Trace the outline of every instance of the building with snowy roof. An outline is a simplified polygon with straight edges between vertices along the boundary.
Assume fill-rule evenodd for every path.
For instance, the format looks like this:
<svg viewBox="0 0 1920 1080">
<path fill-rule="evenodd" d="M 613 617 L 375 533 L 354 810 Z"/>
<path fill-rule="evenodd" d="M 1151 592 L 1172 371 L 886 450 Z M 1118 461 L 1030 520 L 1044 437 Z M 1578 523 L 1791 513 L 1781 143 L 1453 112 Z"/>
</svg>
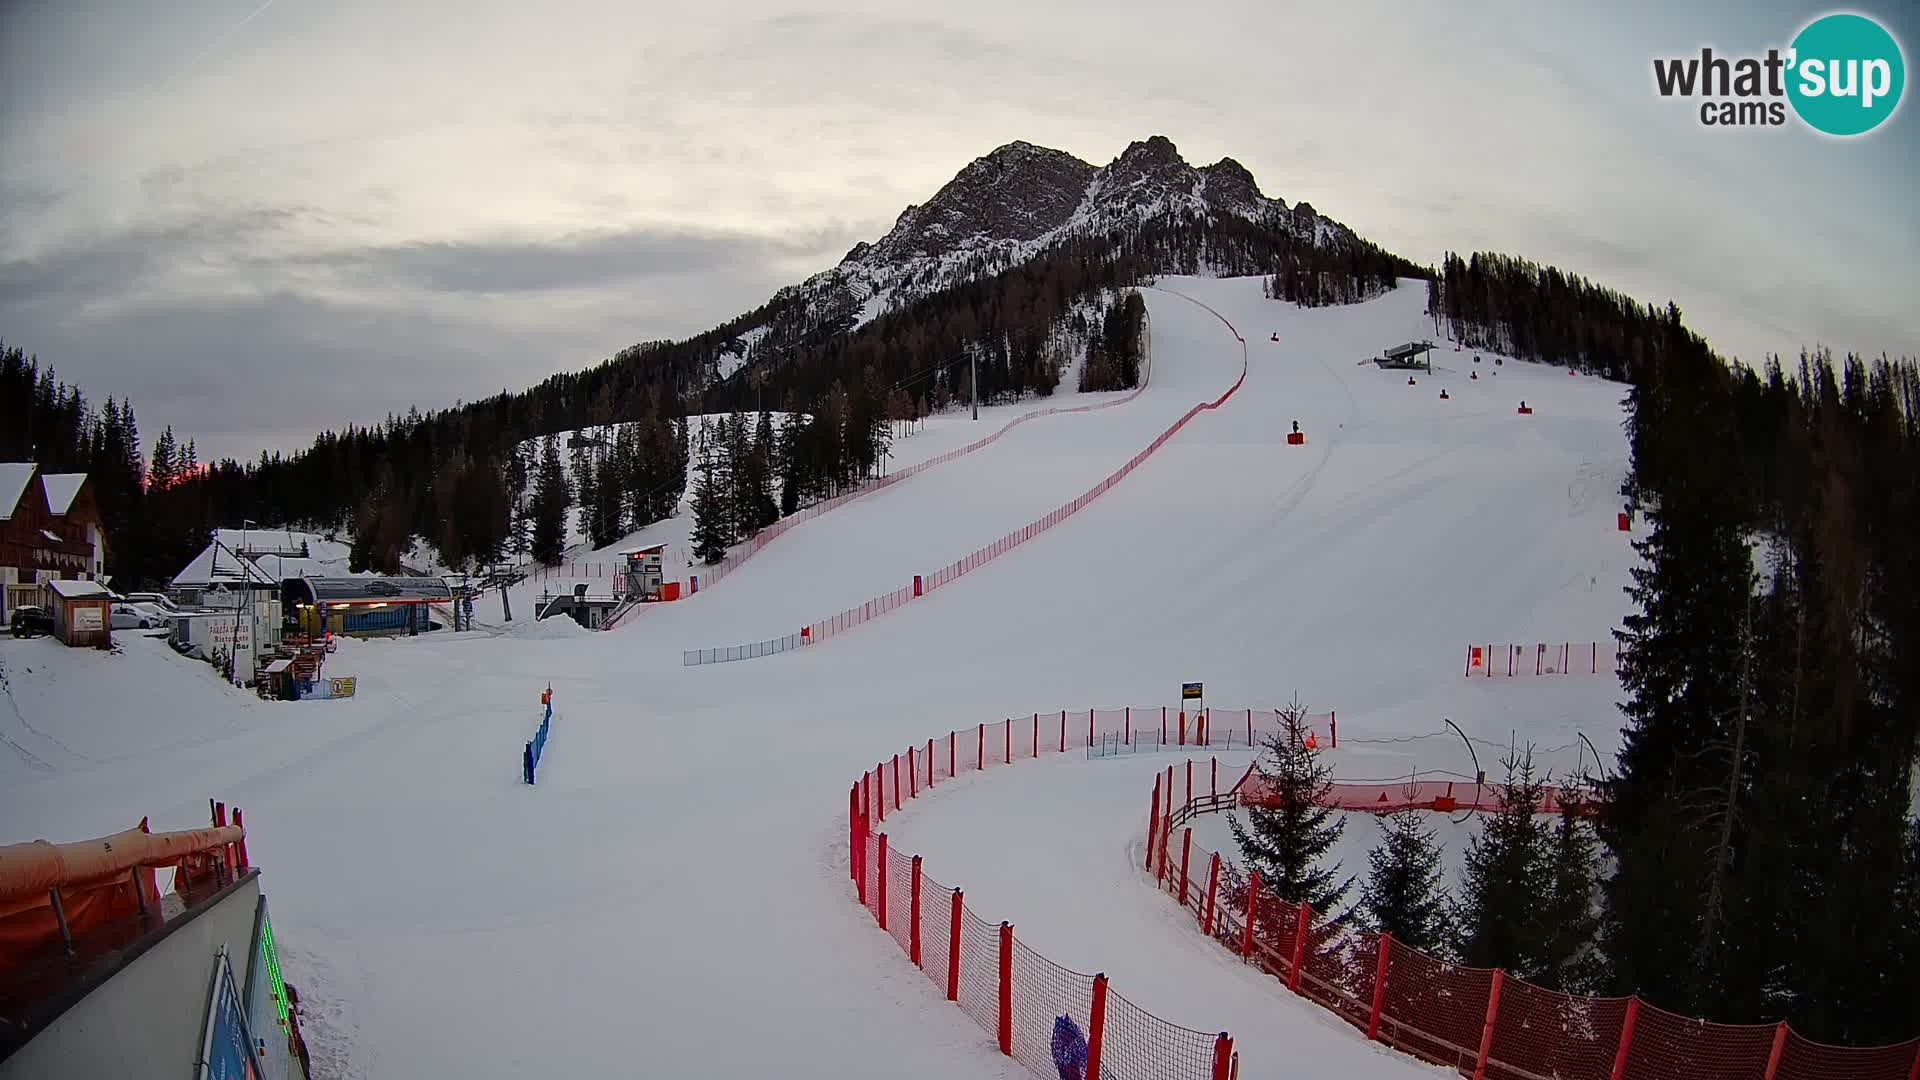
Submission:
<svg viewBox="0 0 1920 1080">
<path fill-rule="evenodd" d="M 16 606 L 46 604 L 45 582 L 61 578 L 90 580 L 102 575 L 107 549 L 104 532 L 87 473 L 43 473 L 33 462 L 0 462 L 0 621 L 8 617 Z"/>
</svg>

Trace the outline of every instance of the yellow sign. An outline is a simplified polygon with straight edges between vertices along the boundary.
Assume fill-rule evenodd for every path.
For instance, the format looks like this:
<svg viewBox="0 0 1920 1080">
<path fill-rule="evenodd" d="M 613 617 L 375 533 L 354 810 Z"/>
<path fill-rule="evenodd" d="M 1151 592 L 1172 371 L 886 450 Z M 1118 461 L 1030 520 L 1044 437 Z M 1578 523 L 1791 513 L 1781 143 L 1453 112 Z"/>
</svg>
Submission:
<svg viewBox="0 0 1920 1080">
<path fill-rule="evenodd" d="M 356 685 L 356 677 L 329 678 L 329 697 L 349 697 L 354 696 Z"/>
<path fill-rule="evenodd" d="M 1200 699 L 1202 696 L 1202 688 L 1203 684 L 1199 682 L 1188 682 L 1182 684 L 1182 700 Z"/>
</svg>

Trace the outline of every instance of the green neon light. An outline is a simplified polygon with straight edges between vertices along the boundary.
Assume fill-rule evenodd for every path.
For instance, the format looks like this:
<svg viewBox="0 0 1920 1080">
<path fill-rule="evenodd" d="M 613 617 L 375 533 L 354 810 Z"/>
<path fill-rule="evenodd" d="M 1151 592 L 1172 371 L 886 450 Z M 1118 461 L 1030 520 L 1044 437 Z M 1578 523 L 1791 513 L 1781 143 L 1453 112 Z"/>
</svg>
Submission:
<svg viewBox="0 0 1920 1080">
<path fill-rule="evenodd" d="M 263 913 L 261 937 L 263 955 L 278 1019 L 283 1028 L 289 1023 L 290 1008 L 272 931 L 270 920 Z"/>
</svg>

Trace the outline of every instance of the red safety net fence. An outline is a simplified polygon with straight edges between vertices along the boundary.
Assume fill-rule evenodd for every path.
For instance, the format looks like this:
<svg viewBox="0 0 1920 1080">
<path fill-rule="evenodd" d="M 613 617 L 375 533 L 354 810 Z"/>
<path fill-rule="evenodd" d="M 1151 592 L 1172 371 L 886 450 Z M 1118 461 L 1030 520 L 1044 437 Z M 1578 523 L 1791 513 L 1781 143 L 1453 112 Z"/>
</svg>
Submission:
<svg viewBox="0 0 1920 1080">
<path fill-rule="evenodd" d="M 1248 371 L 1244 340 L 1225 318 L 1207 304 L 1182 296 L 1216 315 L 1240 341 L 1244 360 L 1238 378 L 1216 399 L 1195 404 L 1123 465 L 1073 500 L 930 574 L 916 575 L 911 583 L 802 627 L 797 640 L 802 645 L 815 644 L 894 610 L 916 598 L 944 586 L 1010 552 L 1076 514 L 1127 477 L 1200 413 L 1220 408 L 1243 386 Z M 684 650 L 682 663 L 696 664 L 753 658 L 787 650 L 773 646 L 786 638 L 776 638 L 765 641 L 710 649 Z M 707 572 L 708 581 L 718 581 L 726 572 L 712 573 L 720 567 L 732 568 L 793 524 L 806 519 L 805 511 L 766 529 L 736 557 L 731 557 Z M 1044 415 L 1095 411 L 1131 400 L 1132 395 L 1112 402 L 1028 414 L 1013 423 Z M 945 455 L 888 477 L 889 484 L 949 458 Z M 852 498 L 878 490 L 881 485 L 873 484 L 841 498 Z M 1004 433 L 1005 429 L 988 439 L 951 455 L 967 452 Z M 818 506 L 830 510 L 833 499 Z"/>
<path fill-rule="evenodd" d="M 690 557 L 685 561 L 698 572 L 693 575 L 703 589 L 716 584 L 794 527 L 817 518 L 860 498 L 882 491 L 924 472 L 985 448 L 1023 424 L 1049 416 L 1094 412 L 1130 403 L 1148 387 L 1150 364 L 1137 389 L 1107 401 L 1075 407 L 1037 409 L 1014 418 L 995 431 L 966 445 L 866 481 L 857 488 L 798 510 L 761 530 L 750 539 L 732 548 L 719 563 L 696 567 Z M 753 651 L 750 646 L 734 646 L 735 659 L 771 654 L 772 650 Z M 730 651 L 724 650 L 693 650 L 695 654 Z M 821 622 L 844 621 L 840 615 Z"/>
<path fill-rule="evenodd" d="M 1017 940 L 1012 924 L 982 918 L 965 905 L 963 892 L 939 883 L 926 872 L 921 857 L 892 850 L 881 823 L 923 792 L 958 775 L 1052 753 L 1090 751 L 1111 733 L 1158 745 L 1163 710 L 1172 717 L 1171 736 L 1178 739 L 1183 717 L 1190 746 L 1205 734 L 1206 713 L 1188 717 L 1178 709 L 1148 708 L 1056 710 L 953 731 L 876 764 L 851 787 L 849 806 L 849 868 L 860 902 L 936 988 L 987 1032 L 999 1049 L 1035 1075 L 1051 1080 L 1059 1076 L 1057 1053 L 1079 1064 L 1082 1076 L 1114 1080 L 1228 1080 L 1238 1068 L 1230 1036 L 1184 1027 L 1148 1013 L 1109 987 L 1106 976 L 1067 970 Z M 1064 1016 L 1081 1041 L 1056 1041 Z M 1129 727 L 1137 714 L 1144 721 L 1137 735 Z"/>
<path fill-rule="evenodd" d="M 1425 954 L 1386 935 L 1331 925 L 1312 909 L 1263 894 L 1257 875 L 1246 874 L 1226 856 L 1195 844 L 1186 821 L 1236 805 L 1240 792 L 1188 794 L 1182 789 L 1180 768 L 1159 772 L 1150 806 L 1146 869 L 1194 918 L 1199 929 L 1302 996 L 1334 1012 L 1367 1038 L 1476 1078 L 1543 1080 L 1920 1080 L 1920 1039 L 1883 1047 L 1837 1047 L 1803 1039 L 1785 1023 L 1749 1025 L 1712 1023 L 1667 1012 L 1634 997 L 1586 997 L 1543 989 L 1498 970 L 1465 967 Z"/>
</svg>

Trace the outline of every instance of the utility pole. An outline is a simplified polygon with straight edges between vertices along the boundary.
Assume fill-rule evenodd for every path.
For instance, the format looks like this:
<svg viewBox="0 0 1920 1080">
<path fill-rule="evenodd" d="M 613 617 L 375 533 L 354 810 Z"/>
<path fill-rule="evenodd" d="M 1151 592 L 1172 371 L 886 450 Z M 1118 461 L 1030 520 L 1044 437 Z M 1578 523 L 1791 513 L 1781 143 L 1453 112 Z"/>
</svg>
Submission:
<svg viewBox="0 0 1920 1080">
<path fill-rule="evenodd" d="M 969 346 L 968 352 L 970 364 L 970 378 L 972 405 L 972 418 L 974 422 L 978 420 L 977 356 L 977 352 Z"/>
</svg>

